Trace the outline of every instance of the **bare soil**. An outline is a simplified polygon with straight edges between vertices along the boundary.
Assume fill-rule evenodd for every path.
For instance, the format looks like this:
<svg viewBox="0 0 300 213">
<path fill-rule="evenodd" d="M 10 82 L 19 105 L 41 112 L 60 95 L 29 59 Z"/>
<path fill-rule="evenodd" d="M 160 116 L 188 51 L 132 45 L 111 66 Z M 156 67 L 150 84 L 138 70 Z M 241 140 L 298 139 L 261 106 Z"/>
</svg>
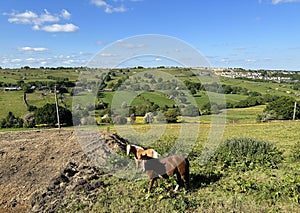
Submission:
<svg viewBox="0 0 300 213">
<path fill-rule="evenodd" d="M 86 148 L 82 148 L 74 131 L 70 129 L 47 129 L 45 130 L 34 130 L 28 131 L 0 133 L 0 212 L 55 212 L 59 210 L 66 209 L 77 204 L 89 206 L 96 202 L 97 196 L 102 190 L 106 186 L 99 176 L 107 175 L 102 171 L 86 157 L 87 148 L 93 146 L 89 152 L 94 152 L 95 156 L 101 151 L 101 156 L 105 158 L 104 154 L 117 149 L 124 149 L 124 140 L 108 133 L 103 133 L 101 139 L 99 136 L 93 136 Z M 100 146 L 99 140 L 105 141 L 106 147 Z"/>
</svg>

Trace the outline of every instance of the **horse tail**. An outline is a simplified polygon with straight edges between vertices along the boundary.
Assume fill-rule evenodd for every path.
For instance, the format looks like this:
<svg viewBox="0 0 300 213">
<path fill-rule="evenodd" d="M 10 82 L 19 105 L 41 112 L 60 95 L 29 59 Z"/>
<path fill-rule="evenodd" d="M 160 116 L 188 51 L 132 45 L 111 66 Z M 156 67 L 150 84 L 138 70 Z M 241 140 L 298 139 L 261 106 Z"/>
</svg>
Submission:
<svg viewBox="0 0 300 213">
<path fill-rule="evenodd" d="M 189 175 L 190 171 L 189 172 L 190 168 L 190 164 L 188 159 L 186 157 L 185 160 L 185 165 L 186 163 L 185 168 L 184 176 L 185 178 L 185 188 L 188 189 L 190 184 L 190 179 Z"/>
<path fill-rule="evenodd" d="M 126 146 L 126 154 L 129 155 L 131 147 L 130 143 L 129 145 L 128 143 Z"/>
<path fill-rule="evenodd" d="M 153 152 L 153 158 L 158 158 L 158 154 L 154 149 Z"/>
</svg>

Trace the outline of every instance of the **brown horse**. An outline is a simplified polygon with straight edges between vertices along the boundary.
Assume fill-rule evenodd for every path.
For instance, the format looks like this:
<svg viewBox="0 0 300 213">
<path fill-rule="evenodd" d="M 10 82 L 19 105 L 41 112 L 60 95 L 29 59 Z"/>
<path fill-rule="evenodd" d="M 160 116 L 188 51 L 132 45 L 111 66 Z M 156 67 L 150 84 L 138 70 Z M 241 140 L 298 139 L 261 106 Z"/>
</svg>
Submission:
<svg viewBox="0 0 300 213">
<path fill-rule="evenodd" d="M 141 167 L 144 172 L 144 166 L 143 161 L 141 161 L 141 156 L 144 155 L 150 156 L 152 158 L 158 158 L 158 153 L 153 149 L 145 149 L 139 146 L 135 145 L 127 144 L 126 147 L 126 153 L 128 156 L 131 152 L 134 156 L 134 157 L 136 164 L 136 169 L 138 169 L 138 163 L 140 160 L 141 162 Z"/>
<path fill-rule="evenodd" d="M 148 190 L 149 194 L 154 183 L 157 187 L 157 178 L 168 178 L 173 175 L 176 174 L 177 178 L 177 184 L 174 190 L 174 191 L 178 191 L 177 190 L 182 183 L 183 182 L 186 189 L 190 188 L 189 187 L 189 163 L 188 159 L 182 156 L 176 155 L 175 155 L 160 159 L 154 159 L 146 155 L 141 155 L 141 159 L 145 161 L 145 169 L 150 181 Z"/>
</svg>

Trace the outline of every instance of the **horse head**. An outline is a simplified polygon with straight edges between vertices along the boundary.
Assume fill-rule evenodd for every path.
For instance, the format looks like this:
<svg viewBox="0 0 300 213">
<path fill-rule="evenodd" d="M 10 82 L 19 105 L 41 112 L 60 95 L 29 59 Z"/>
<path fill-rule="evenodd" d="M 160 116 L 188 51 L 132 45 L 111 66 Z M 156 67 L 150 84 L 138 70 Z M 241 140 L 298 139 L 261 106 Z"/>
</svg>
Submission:
<svg viewBox="0 0 300 213">
<path fill-rule="evenodd" d="M 142 153 L 140 159 L 143 160 L 148 160 L 153 159 L 153 158 L 147 155 L 147 153 L 143 154 Z"/>
</svg>

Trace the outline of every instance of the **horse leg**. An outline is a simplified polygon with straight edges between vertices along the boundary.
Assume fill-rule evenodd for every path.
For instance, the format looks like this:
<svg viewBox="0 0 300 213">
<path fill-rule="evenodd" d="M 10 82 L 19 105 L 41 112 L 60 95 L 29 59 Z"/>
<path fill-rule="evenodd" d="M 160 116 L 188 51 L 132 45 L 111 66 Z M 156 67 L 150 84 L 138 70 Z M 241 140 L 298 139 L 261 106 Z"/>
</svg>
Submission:
<svg viewBox="0 0 300 213">
<path fill-rule="evenodd" d="M 148 191 L 149 194 L 151 192 L 151 188 L 152 188 L 154 182 L 158 183 L 157 182 L 157 178 L 151 178 L 150 181 Z"/>
<path fill-rule="evenodd" d="M 138 168 L 138 159 L 135 158 L 136 167 L 136 171 Z"/>
<path fill-rule="evenodd" d="M 177 182 L 176 180 L 177 184 L 175 188 L 174 191 L 177 191 L 180 185 L 182 185 L 182 181 L 180 173 L 177 169 L 175 172 L 177 177 Z"/>
<path fill-rule="evenodd" d="M 141 168 L 144 173 L 145 171 L 145 164 L 144 160 L 141 160 Z"/>
<path fill-rule="evenodd" d="M 186 190 L 189 189 L 190 180 L 189 177 L 190 179 L 189 174 L 189 162 L 186 158 L 186 165 L 183 173 L 180 173 L 183 175 L 181 175 L 183 182 L 184 180 L 184 185 Z"/>
<path fill-rule="evenodd" d="M 154 182 L 155 187 L 158 187 L 158 182 L 157 177 Z"/>
</svg>

